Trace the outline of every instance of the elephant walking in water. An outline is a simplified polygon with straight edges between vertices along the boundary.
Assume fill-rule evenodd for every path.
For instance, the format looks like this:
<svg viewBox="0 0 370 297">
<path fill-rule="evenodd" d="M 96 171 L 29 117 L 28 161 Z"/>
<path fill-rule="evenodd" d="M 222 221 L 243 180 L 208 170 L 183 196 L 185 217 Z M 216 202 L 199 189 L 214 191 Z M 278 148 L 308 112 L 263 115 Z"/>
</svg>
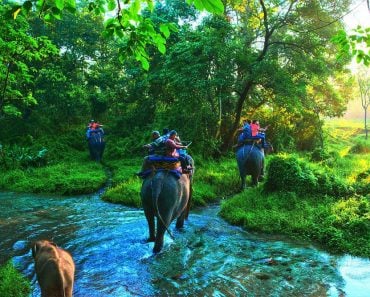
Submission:
<svg viewBox="0 0 370 297">
<path fill-rule="evenodd" d="M 241 187 L 243 190 L 246 186 L 246 176 L 251 174 L 252 179 L 252 183 L 255 187 L 257 185 L 259 180 L 264 173 L 264 153 L 257 145 L 251 144 L 246 144 L 237 149 L 236 156 L 239 171 L 241 180 Z"/>
<path fill-rule="evenodd" d="M 149 242 L 155 242 L 153 250 L 154 254 L 160 252 L 163 246 L 164 236 L 165 232 L 169 227 L 172 221 L 176 219 L 176 228 L 182 228 L 188 213 L 188 206 L 191 194 L 191 179 L 190 174 L 183 174 L 179 177 L 167 170 L 157 170 L 150 176 L 144 179 L 141 190 L 141 198 L 144 211 L 148 223 L 149 231 Z M 157 218 L 156 227 L 155 226 L 155 217 Z"/>
</svg>

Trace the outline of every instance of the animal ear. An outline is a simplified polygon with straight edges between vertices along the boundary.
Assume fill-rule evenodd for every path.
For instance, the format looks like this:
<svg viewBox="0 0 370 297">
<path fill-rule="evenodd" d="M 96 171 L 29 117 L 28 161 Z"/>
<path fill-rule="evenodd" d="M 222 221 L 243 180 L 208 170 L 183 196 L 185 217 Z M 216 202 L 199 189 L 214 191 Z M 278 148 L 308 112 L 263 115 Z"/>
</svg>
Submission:
<svg viewBox="0 0 370 297">
<path fill-rule="evenodd" d="M 32 256 L 35 257 L 38 251 L 38 247 L 39 248 L 37 244 L 38 243 L 35 243 L 32 248 Z"/>
</svg>

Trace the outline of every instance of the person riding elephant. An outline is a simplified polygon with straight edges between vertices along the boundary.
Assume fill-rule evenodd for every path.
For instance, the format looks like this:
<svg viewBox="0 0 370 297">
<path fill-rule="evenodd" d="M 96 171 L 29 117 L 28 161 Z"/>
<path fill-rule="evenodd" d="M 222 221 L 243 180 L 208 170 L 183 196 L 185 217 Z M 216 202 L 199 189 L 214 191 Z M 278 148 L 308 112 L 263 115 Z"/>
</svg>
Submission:
<svg viewBox="0 0 370 297">
<path fill-rule="evenodd" d="M 187 149 L 188 147 L 178 143 L 176 139 L 178 138 L 177 131 L 173 130 L 169 133 L 169 137 L 166 141 L 166 156 L 170 157 L 177 158 L 180 160 L 182 169 L 187 170 L 189 165 L 190 165 L 188 160 L 187 154 L 183 155 L 183 154 L 180 155 L 178 150 L 183 149 Z"/>
<path fill-rule="evenodd" d="M 105 143 L 104 136 L 105 135 L 104 131 L 102 127 L 103 126 L 98 123 L 94 122 L 87 130 L 86 132 L 86 136 L 88 143 L 89 150 L 91 159 L 97 161 L 101 161 L 105 147 Z"/>
</svg>

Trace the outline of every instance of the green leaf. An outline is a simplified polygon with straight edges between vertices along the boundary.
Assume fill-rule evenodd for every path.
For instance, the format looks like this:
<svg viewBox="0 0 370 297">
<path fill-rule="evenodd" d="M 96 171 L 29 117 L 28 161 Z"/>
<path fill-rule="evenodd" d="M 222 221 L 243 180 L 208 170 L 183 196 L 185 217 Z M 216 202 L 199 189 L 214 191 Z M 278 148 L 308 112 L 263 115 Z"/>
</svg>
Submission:
<svg viewBox="0 0 370 297">
<path fill-rule="evenodd" d="M 356 61 L 357 63 L 361 63 L 362 59 L 362 56 L 361 55 L 357 55 L 356 57 Z"/>
<path fill-rule="evenodd" d="M 65 6 L 68 7 L 76 9 L 76 0 L 65 0 L 64 3 L 65 1 Z"/>
<path fill-rule="evenodd" d="M 166 52 L 166 48 L 165 44 L 161 43 L 157 43 L 157 47 L 159 51 L 163 54 L 167 53 Z"/>
<path fill-rule="evenodd" d="M 211 13 L 220 14 L 222 14 L 224 11 L 224 6 L 221 0 L 195 0 L 191 1 L 187 1 L 189 4 L 194 3 L 194 6 L 199 10 L 204 10 L 204 9 Z"/>
<path fill-rule="evenodd" d="M 109 0 L 108 3 L 108 11 L 111 11 L 115 9 L 116 7 L 116 1 L 114 0 Z"/>
<path fill-rule="evenodd" d="M 64 9 L 64 0 L 55 0 L 55 5 L 60 11 Z"/>
<path fill-rule="evenodd" d="M 221 0 L 201 0 L 203 3 L 203 5 L 207 11 L 213 13 L 217 14 L 221 14 L 224 13 L 224 6 Z"/>
<path fill-rule="evenodd" d="M 25 8 L 28 13 L 32 8 L 32 2 L 30 1 L 25 1 L 23 4 L 23 8 Z"/>
<path fill-rule="evenodd" d="M 170 32 L 168 24 L 161 24 L 160 26 L 160 30 L 167 39 L 170 35 Z"/>
<path fill-rule="evenodd" d="M 142 56 L 141 56 L 142 58 L 140 60 L 142 67 L 144 70 L 149 70 L 149 63 L 148 59 Z"/>
<path fill-rule="evenodd" d="M 53 7 L 51 11 L 52 12 L 52 16 L 57 19 L 60 20 L 62 19 L 62 14 L 61 9 L 60 11 L 57 7 Z"/>
<path fill-rule="evenodd" d="M 16 107 L 12 105 L 5 105 L 3 109 L 3 110 L 5 114 L 17 117 L 20 117 L 22 114 L 17 107 Z"/>
<path fill-rule="evenodd" d="M 47 13 L 44 17 L 44 20 L 47 21 L 51 21 L 52 17 L 51 14 Z"/>
</svg>

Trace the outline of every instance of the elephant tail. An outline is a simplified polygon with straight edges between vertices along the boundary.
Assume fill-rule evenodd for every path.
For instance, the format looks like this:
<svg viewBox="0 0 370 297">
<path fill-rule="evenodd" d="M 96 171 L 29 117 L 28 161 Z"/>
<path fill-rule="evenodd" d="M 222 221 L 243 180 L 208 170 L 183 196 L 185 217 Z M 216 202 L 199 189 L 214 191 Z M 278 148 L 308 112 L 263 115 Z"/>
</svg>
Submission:
<svg viewBox="0 0 370 297">
<path fill-rule="evenodd" d="M 168 172 L 167 170 L 165 175 L 161 174 L 161 176 L 156 175 L 156 178 L 153 178 L 151 182 L 152 192 L 152 200 L 155 212 L 156 212 L 158 218 L 161 222 L 172 239 L 174 239 L 174 237 L 170 230 L 169 230 L 167 225 L 161 215 L 159 210 L 158 203 L 159 197 L 163 188 L 164 181 L 167 176 Z"/>
</svg>

